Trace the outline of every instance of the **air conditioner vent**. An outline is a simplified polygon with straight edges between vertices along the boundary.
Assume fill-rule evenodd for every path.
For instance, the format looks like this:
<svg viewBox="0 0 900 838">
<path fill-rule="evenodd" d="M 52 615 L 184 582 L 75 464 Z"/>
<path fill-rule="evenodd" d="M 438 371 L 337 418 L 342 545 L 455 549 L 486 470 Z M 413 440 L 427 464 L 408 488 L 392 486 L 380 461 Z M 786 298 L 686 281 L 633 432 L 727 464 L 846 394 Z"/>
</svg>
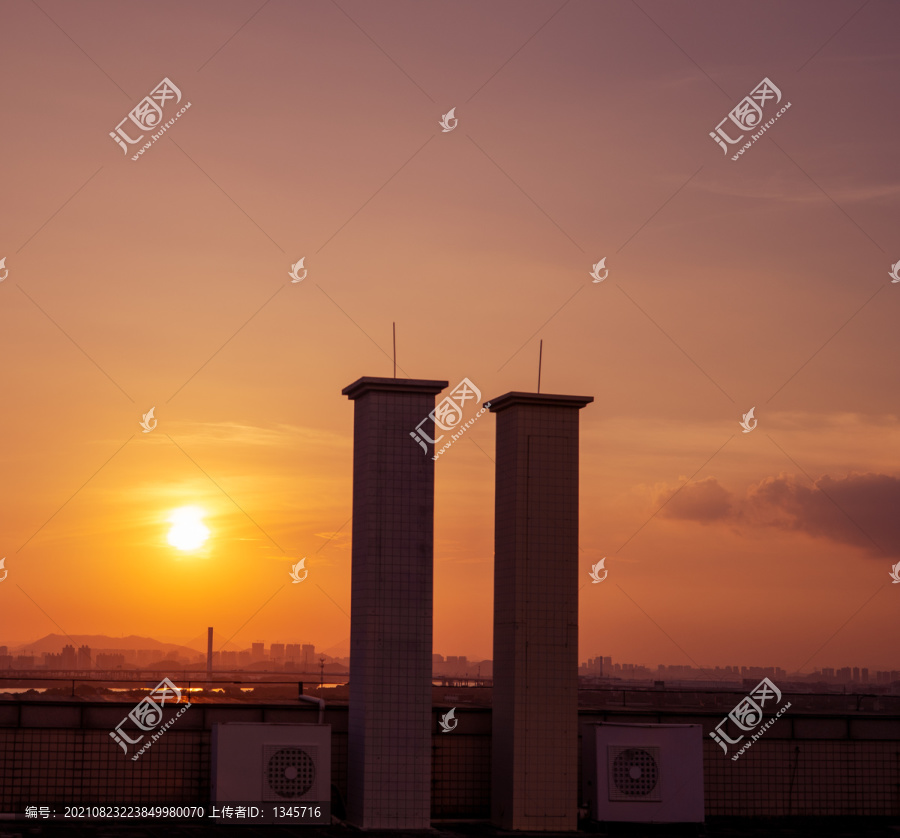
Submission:
<svg viewBox="0 0 900 838">
<path fill-rule="evenodd" d="M 609 801 L 661 801 L 661 793 L 659 781 L 659 747 L 652 746 L 636 747 L 625 747 L 611 744 L 608 748 L 609 770 Z"/>
<path fill-rule="evenodd" d="M 211 743 L 211 796 L 214 803 L 241 801 L 312 802 L 325 803 L 331 800 L 331 730 L 330 725 L 226 722 L 212 725 Z"/>
<path fill-rule="evenodd" d="M 304 798 L 315 785 L 316 779 L 316 765 L 318 761 L 318 749 L 312 746 L 296 747 L 273 745 L 265 745 L 263 759 L 265 774 L 263 786 L 263 800 L 299 800 Z"/>
<path fill-rule="evenodd" d="M 704 819 L 703 731 L 701 725 L 588 722 L 582 726 L 582 765 L 583 800 L 588 804 L 591 818 L 600 822 L 687 823 L 702 823 Z"/>
</svg>

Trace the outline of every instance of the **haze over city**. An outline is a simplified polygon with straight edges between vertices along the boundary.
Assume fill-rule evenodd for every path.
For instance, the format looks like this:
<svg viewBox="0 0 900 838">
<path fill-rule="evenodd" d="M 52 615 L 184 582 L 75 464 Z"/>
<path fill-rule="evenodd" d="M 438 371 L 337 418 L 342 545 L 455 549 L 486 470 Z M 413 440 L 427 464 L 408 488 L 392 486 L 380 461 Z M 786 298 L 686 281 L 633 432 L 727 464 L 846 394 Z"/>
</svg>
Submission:
<svg viewBox="0 0 900 838">
<path fill-rule="evenodd" d="M 338 647 L 318 649 L 311 643 L 253 642 L 249 648 L 214 651 L 211 660 L 195 641 L 186 646 L 162 643 L 151 638 L 133 636 L 119 639 L 102 636 L 77 636 L 49 635 L 14 649 L 0 643 L 0 674 L 16 672 L 24 684 L 39 685 L 44 674 L 50 678 L 59 673 L 88 676 L 92 674 L 158 671 L 257 673 L 317 673 L 339 682 L 350 673 L 351 658 Z M 860 666 L 824 667 L 803 675 L 788 672 L 777 666 L 739 665 L 696 667 L 689 665 L 647 665 L 616 661 L 610 656 L 598 656 L 581 662 L 578 670 L 582 686 L 619 681 L 627 682 L 665 679 L 668 683 L 701 682 L 706 686 L 733 687 L 735 681 L 765 677 L 777 678 L 783 684 L 805 682 L 820 689 L 826 684 L 848 684 L 865 691 L 883 685 L 884 691 L 892 691 L 892 683 L 900 680 L 900 670 L 872 670 Z M 445 655 L 435 652 L 432 656 L 432 673 L 435 678 L 449 677 L 468 682 L 490 685 L 493 674 L 493 659 L 473 660 L 464 655 Z M 21 692 L 23 688 L 15 687 L 12 692 Z"/>
</svg>

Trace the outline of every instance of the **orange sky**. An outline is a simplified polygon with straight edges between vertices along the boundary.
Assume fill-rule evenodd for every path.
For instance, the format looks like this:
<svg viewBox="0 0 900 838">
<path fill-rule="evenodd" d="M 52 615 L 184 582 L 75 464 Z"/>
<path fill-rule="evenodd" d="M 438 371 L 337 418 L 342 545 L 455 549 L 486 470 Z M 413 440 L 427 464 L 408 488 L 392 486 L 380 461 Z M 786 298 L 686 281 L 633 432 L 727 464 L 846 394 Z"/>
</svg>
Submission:
<svg viewBox="0 0 900 838">
<path fill-rule="evenodd" d="M 582 413 L 581 659 L 599 654 L 631 662 L 900 668 L 890 567 L 900 559 L 897 294 L 887 272 L 900 258 L 900 161 L 896 155 L 899 11 L 889 4 L 854 4 L 586 3 L 350 3 L 67 4 L 58 1 L 3 6 L 0 251 L 10 275 L 0 285 L 1 552 L 9 575 L 0 584 L 0 642 L 21 643 L 52 632 L 149 635 L 178 643 L 213 626 L 241 649 L 256 640 L 347 646 L 350 604 L 350 525 L 351 499 L 352 405 L 339 391 L 361 375 L 390 375 L 391 321 L 397 321 L 399 366 L 411 378 L 472 379 L 486 398 L 536 385 L 537 340 L 544 339 L 543 391 L 595 396 Z M 436 464 L 435 651 L 491 657 L 494 417 L 487 414 Z M 707 135 L 764 76 L 774 81 L 792 107 L 735 163 Z M 192 107 L 135 163 L 107 135 L 164 76 L 173 80 Z M 202 550 L 183 554 L 166 544 L 169 514 L 183 505 L 204 507 L 212 536 Z M 287 569 L 305 555 L 310 577 L 291 586 Z M 590 585 L 589 566 L 606 555 L 609 577 Z M 745 435 L 737 422 L 752 405 L 760 425 Z M 606 255 L 609 277 L 592 284 L 590 266 Z M 307 279 L 293 285 L 286 273 L 304 255 Z M 159 425 L 146 435 L 137 423 L 152 405 Z M 460 123 L 444 134 L 437 122 L 453 106 Z M 692 481 L 655 517 L 660 505 L 690 477 Z"/>
</svg>

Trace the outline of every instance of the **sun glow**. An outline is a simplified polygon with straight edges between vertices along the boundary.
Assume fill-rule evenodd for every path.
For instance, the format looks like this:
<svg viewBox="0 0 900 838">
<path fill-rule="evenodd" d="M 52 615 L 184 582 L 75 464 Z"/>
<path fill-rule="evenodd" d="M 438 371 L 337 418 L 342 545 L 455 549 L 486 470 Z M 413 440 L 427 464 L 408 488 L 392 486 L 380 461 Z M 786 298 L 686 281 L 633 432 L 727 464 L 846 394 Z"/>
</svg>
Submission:
<svg viewBox="0 0 900 838">
<path fill-rule="evenodd" d="M 180 550 L 187 551 L 196 549 L 203 545 L 209 536 L 210 531 L 202 522 L 205 511 L 197 507 L 183 507 L 173 511 L 169 519 L 172 525 L 167 537 L 168 543 Z"/>
</svg>

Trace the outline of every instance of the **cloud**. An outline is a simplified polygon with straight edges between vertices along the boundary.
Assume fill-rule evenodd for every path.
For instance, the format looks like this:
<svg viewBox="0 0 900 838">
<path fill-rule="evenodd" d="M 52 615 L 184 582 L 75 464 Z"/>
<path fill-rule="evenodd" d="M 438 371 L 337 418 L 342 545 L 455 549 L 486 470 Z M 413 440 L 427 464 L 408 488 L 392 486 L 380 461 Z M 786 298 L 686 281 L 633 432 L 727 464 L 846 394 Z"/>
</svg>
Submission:
<svg viewBox="0 0 900 838">
<path fill-rule="evenodd" d="M 792 475 L 783 475 L 767 479 L 748 489 L 746 512 L 751 519 L 755 518 L 761 523 L 863 548 L 872 556 L 900 556 L 900 516 L 896 513 L 900 506 L 900 478 L 881 474 L 849 474 L 846 478 L 832 478 L 825 474 L 813 487 Z"/>
<path fill-rule="evenodd" d="M 852 474 L 842 478 L 822 477 L 813 486 L 805 478 L 783 473 L 749 486 L 743 496 L 733 494 L 712 477 L 684 486 L 680 491 L 666 488 L 657 497 L 660 504 L 667 500 L 660 516 L 706 524 L 725 521 L 748 526 L 778 528 L 861 548 L 873 557 L 900 556 L 900 477 L 876 473 Z"/>
<path fill-rule="evenodd" d="M 792 205 L 825 205 L 826 198 L 813 189 L 801 192 L 792 187 L 785 177 L 774 174 L 767 177 L 740 182 L 714 178 L 696 187 L 711 194 L 776 201 Z M 900 193 L 900 184 L 883 182 L 860 185 L 848 185 L 838 193 L 842 203 L 861 203 L 877 201 L 889 202 L 895 200 Z"/>
<path fill-rule="evenodd" d="M 660 504 L 667 502 L 661 514 L 667 517 L 689 520 L 705 524 L 729 518 L 733 514 L 731 493 L 721 485 L 715 477 L 711 477 L 685 485 L 679 490 L 664 490 L 657 500 Z"/>
<path fill-rule="evenodd" d="M 186 422 L 172 434 L 181 443 L 190 444 L 194 443 L 203 444 L 216 443 L 278 447 L 283 448 L 299 444 L 321 446 L 343 446 L 347 443 L 341 436 L 333 432 L 314 428 L 297 426 L 282 423 L 266 427 L 224 421 L 222 422 Z"/>
</svg>

